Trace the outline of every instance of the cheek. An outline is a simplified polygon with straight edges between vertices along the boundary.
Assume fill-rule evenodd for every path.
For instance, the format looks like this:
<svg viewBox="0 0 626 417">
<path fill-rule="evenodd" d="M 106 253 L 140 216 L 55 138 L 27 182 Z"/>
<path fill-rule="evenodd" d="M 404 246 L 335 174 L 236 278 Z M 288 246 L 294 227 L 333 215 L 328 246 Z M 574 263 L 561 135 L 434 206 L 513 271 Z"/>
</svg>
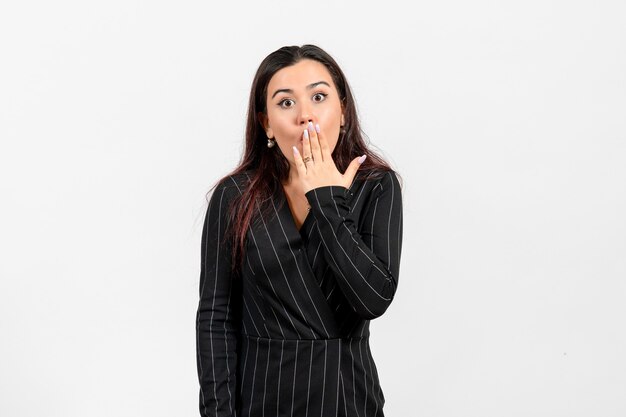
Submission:
<svg viewBox="0 0 626 417">
<path fill-rule="evenodd" d="M 339 140 L 339 136 L 338 132 L 339 131 L 335 132 L 334 131 L 328 135 L 327 136 L 327 141 L 329 146 L 331 150 L 331 152 L 334 151 Z"/>
<path fill-rule="evenodd" d="M 325 120 L 328 124 L 335 126 L 333 125 L 339 125 L 340 120 L 341 116 L 341 112 L 340 109 L 334 108 L 335 107 L 331 108 L 325 109 L 320 118 Z"/>
<path fill-rule="evenodd" d="M 334 131 L 329 135 L 327 137 L 328 144 L 331 150 L 331 154 L 334 151 L 338 142 L 338 135 L 336 135 Z"/>
<path fill-rule="evenodd" d="M 268 119 L 269 119 L 269 123 L 275 133 L 275 134 L 279 135 L 283 134 L 288 130 L 289 126 L 289 122 L 284 115 L 270 115 Z"/>
</svg>

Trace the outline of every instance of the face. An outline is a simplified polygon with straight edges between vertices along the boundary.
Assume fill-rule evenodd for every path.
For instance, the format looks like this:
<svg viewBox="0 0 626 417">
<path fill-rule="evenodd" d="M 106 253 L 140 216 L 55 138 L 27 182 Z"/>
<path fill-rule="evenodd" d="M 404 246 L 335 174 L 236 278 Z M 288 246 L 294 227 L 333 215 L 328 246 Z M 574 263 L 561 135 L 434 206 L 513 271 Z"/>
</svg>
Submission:
<svg viewBox="0 0 626 417">
<path fill-rule="evenodd" d="M 302 144 L 303 132 L 309 121 L 320 126 L 321 134 L 325 135 L 332 152 L 338 141 L 340 129 L 344 122 L 341 100 L 329 72 L 323 64 L 315 60 L 305 59 L 293 65 L 275 72 L 268 85 L 266 103 L 267 113 L 259 115 L 268 138 L 274 138 L 282 153 L 293 166 L 294 160 L 292 146 L 296 146 L 303 155 Z"/>
</svg>

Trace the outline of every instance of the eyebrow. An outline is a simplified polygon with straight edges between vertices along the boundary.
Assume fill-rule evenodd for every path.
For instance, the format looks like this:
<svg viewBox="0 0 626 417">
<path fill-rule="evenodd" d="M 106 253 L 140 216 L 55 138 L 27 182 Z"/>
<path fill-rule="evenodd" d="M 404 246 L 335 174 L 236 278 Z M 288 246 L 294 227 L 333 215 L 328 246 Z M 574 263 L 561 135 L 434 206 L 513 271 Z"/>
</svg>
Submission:
<svg viewBox="0 0 626 417">
<path fill-rule="evenodd" d="M 276 95 L 282 92 L 293 94 L 293 90 L 291 89 L 277 89 L 273 94 L 271 98 L 273 99 Z M 323 81 L 318 81 L 307 86 L 307 89 L 311 89 L 321 84 L 323 84 L 329 87 L 330 89 L 330 86 L 327 82 Z"/>
</svg>

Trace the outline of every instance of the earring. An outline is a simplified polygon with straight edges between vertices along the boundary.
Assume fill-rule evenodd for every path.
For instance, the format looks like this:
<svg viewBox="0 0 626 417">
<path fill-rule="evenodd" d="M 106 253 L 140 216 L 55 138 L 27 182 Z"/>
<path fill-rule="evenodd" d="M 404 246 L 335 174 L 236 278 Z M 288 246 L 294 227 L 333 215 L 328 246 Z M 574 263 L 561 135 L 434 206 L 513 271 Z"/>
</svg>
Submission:
<svg viewBox="0 0 626 417">
<path fill-rule="evenodd" d="M 274 139 L 270 138 L 268 138 L 267 145 L 268 148 L 271 148 L 275 146 L 276 142 Z"/>
</svg>

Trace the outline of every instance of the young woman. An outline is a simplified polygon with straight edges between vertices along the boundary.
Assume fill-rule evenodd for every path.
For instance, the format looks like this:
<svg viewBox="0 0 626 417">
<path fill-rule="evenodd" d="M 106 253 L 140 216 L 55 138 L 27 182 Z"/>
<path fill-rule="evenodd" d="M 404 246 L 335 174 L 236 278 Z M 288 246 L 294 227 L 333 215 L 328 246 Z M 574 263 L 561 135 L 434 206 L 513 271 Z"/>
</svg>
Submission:
<svg viewBox="0 0 626 417">
<path fill-rule="evenodd" d="M 200 386 L 200 415 L 205 416 L 383 416 L 384 397 L 369 344 L 369 321 L 385 313 L 397 289 L 402 239 L 402 197 L 397 175 L 384 160 L 368 149 L 361 134 L 355 103 L 344 74 L 332 57 L 315 45 L 282 47 L 265 58 L 257 70 L 250 93 L 244 153 L 238 168 L 216 183 L 206 214 L 201 245 L 200 299 L 197 314 L 197 364 Z"/>
</svg>

